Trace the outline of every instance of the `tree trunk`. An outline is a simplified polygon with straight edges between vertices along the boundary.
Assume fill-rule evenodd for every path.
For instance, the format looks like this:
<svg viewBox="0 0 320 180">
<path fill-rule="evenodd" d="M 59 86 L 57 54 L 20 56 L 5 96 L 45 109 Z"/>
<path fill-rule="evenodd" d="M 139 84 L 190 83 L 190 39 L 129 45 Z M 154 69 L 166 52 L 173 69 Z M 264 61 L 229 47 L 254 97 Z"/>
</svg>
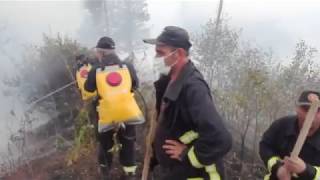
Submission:
<svg viewBox="0 0 320 180">
<path fill-rule="evenodd" d="M 248 118 L 247 121 L 245 129 L 241 137 L 241 145 L 240 158 L 241 162 L 243 162 L 245 155 L 245 148 L 246 136 L 249 128 L 250 122 L 250 118 Z"/>
</svg>

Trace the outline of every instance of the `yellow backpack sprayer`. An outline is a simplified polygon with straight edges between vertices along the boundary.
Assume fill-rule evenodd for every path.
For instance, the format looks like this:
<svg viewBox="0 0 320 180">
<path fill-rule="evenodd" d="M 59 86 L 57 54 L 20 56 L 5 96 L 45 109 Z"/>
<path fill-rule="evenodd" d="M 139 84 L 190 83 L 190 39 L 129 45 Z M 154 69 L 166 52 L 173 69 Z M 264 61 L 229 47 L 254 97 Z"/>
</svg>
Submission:
<svg viewBox="0 0 320 180">
<path fill-rule="evenodd" d="M 97 94 L 96 92 L 89 92 L 85 90 L 84 85 L 87 78 L 88 74 L 92 67 L 90 64 L 85 64 L 78 70 L 77 70 L 76 74 L 76 78 L 77 84 L 81 94 L 82 98 L 82 100 L 88 100 L 98 95 Z"/>
<path fill-rule="evenodd" d="M 103 132 L 108 130 L 113 127 L 113 125 L 118 123 L 137 124 L 142 124 L 145 120 L 145 119 L 134 97 L 134 93 L 131 91 L 132 87 L 132 80 L 128 69 L 125 64 L 119 65 L 107 66 L 103 68 L 98 68 L 96 73 L 97 89 L 99 96 L 100 96 L 99 105 L 97 109 L 99 116 L 99 132 Z"/>
</svg>

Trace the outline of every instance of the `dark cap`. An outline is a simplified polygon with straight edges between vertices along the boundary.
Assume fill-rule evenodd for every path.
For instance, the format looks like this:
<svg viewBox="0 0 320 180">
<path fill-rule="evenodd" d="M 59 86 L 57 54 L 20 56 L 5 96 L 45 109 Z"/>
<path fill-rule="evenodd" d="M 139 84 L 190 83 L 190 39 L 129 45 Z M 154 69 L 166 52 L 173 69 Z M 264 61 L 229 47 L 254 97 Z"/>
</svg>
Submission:
<svg viewBox="0 0 320 180">
<path fill-rule="evenodd" d="M 108 37 L 103 37 L 101 38 L 100 38 L 96 46 L 96 48 L 107 49 L 115 49 L 115 43 L 112 38 Z"/>
<path fill-rule="evenodd" d="M 189 40 L 189 36 L 187 31 L 185 29 L 175 26 L 169 26 L 165 27 L 161 34 L 155 39 L 144 39 L 143 41 L 146 43 L 160 45 L 167 45 L 179 48 L 182 48 L 186 50 L 190 50 L 189 49 L 192 45 Z"/>
<path fill-rule="evenodd" d="M 87 57 L 83 54 L 80 54 L 75 57 L 76 61 L 80 61 L 85 59 Z"/>
<path fill-rule="evenodd" d="M 318 96 L 319 100 L 320 98 L 320 93 L 316 91 L 312 91 L 308 90 L 307 91 L 303 91 L 300 96 L 297 103 L 298 106 L 309 106 L 311 105 L 311 101 L 310 103 L 308 96 L 309 97 L 310 94 L 314 94 Z"/>
</svg>

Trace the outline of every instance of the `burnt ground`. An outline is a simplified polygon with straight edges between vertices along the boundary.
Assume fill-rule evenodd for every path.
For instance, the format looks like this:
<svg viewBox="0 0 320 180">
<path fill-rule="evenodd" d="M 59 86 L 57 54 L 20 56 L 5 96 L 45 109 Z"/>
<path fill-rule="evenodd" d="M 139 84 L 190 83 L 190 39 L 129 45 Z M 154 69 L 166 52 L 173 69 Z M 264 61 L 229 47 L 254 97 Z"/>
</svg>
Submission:
<svg viewBox="0 0 320 180">
<path fill-rule="evenodd" d="M 101 179 L 98 168 L 95 151 L 91 151 L 90 153 L 81 155 L 78 161 L 74 162 L 72 165 L 68 165 L 66 157 L 67 152 L 56 152 L 50 155 L 51 156 L 44 157 L 34 160 L 27 164 L 20 167 L 13 173 L 2 178 L 4 180 L 97 180 Z M 262 174 L 263 170 L 261 165 L 257 164 L 253 165 L 244 163 L 241 170 L 240 160 L 236 159 L 231 152 L 226 160 L 226 166 L 227 178 L 230 180 L 238 180 L 242 179 L 247 180 L 253 180 L 262 179 Z M 111 173 L 114 180 L 119 180 L 122 172 L 119 168 L 120 167 L 116 160 L 113 169 Z M 139 163 L 139 171 L 137 178 L 138 180 L 141 173 L 141 168 L 142 164 Z"/>
<path fill-rule="evenodd" d="M 94 145 L 88 149 L 80 151 L 77 159 L 70 164 L 70 153 L 73 148 L 69 146 L 66 148 L 52 150 L 54 147 L 51 142 L 51 146 L 46 143 L 44 147 L 38 147 L 41 149 L 41 153 L 51 151 L 51 153 L 47 153 L 45 156 L 41 156 L 19 167 L 13 172 L 2 177 L 0 180 L 98 180 L 102 179 L 99 172 L 98 167 L 96 153 L 96 145 Z M 251 154 L 248 150 L 247 157 L 248 157 L 242 164 L 237 156 L 239 149 L 237 144 L 235 144 L 232 150 L 225 159 L 225 167 L 228 180 L 252 180 L 263 179 L 264 169 L 262 164 L 258 161 L 255 163 L 249 163 Z M 137 157 L 138 167 L 137 180 L 141 175 L 141 170 L 143 158 L 146 129 L 147 125 L 146 126 L 138 127 L 137 132 Z M 115 155 L 113 167 L 111 174 L 114 180 L 119 180 L 122 173 L 116 156 Z M 72 128 L 62 137 L 72 140 Z"/>
</svg>

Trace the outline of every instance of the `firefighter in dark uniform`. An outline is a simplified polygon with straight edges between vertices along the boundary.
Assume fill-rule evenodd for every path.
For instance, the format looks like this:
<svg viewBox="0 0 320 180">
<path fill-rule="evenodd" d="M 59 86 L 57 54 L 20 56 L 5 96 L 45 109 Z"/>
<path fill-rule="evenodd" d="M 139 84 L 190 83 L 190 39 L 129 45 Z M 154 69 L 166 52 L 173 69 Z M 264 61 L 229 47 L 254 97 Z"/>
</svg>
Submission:
<svg viewBox="0 0 320 180">
<path fill-rule="evenodd" d="M 120 164 L 122 165 L 124 173 L 123 179 L 133 179 L 136 172 L 135 149 L 136 132 L 135 127 L 137 123 L 126 123 L 105 125 L 101 127 L 99 122 L 98 138 L 99 146 L 98 159 L 102 173 L 105 179 L 114 179 L 108 176 L 112 164 L 113 152 L 115 149 L 114 134 L 116 133 L 118 141 L 121 145 L 119 152 Z M 104 83 L 106 79 L 113 87 L 118 84 L 111 84 L 116 82 L 117 80 L 121 80 L 121 77 L 116 76 L 117 73 L 108 74 L 114 78 L 109 81 L 109 77 L 103 78 L 102 82 L 98 82 L 98 71 L 102 72 L 107 69 L 126 67 L 129 71 L 127 80 L 131 83 L 129 87 L 132 87 L 131 92 L 123 92 L 126 93 L 130 93 L 129 96 L 133 98 L 132 91 L 138 88 L 139 83 L 136 74 L 136 72 L 132 65 L 128 63 L 123 63 L 115 53 L 115 43 L 110 37 L 102 37 L 98 42 L 96 48 L 96 57 L 98 61 L 97 65 L 90 70 L 87 80 L 85 83 L 85 90 L 91 92 L 98 91 L 99 103 L 97 101 L 97 110 L 99 113 L 99 105 L 101 111 L 112 108 L 122 102 L 111 102 L 111 104 L 105 106 L 100 102 L 105 102 L 102 97 L 109 92 L 101 92 L 99 89 L 99 83 Z M 100 123 L 101 114 L 97 113 L 97 117 Z M 108 117 L 112 115 L 111 113 L 106 115 Z"/>
<path fill-rule="evenodd" d="M 81 98 L 84 101 L 85 105 L 90 104 L 88 109 L 89 111 L 89 117 L 90 123 L 94 126 L 95 130 L 97 136 L 97 124 L 98 122 L 96 108 L 98 100 L 96 92 L 89 92 L 84 89 L 84 84 L 88 76 L 88 74 L 94 63 L 94 62 L 87 57 L 83 54 L 80 54 L 75 57 L 76 62 L 76 79 L 78 88 L 80 92 Z"/>
<path fill-rule="evenodd" d="M 156 91 L 156 107 L 158 114 L 157 125 L 154 143 L 155 159 L 160 164 L 160 177 L 157 179 L 169 180 L 204 179 L 217 180 L 224 179 L 223 158 L 231 148 L 232 139 L 215 107 L 208 85 L 201 74 L 188 57 L 191 45 L 187 31 L 179 27 L 173 26 L 169 26 L 164 28 L 163 32 L 155 39 L 145 39 L 144 43 L 155 44 L 156 58 L 153 62 L 157 71 L 161 74 L 159 79 L 154 83 Z"/>
<path fill-rule="evenodd" d="M 320 97 L 320 93 L 313 91 L 304 91 L 300 96 L 297 103 L 296 111 L 296 115 L 288 116 L 279 119 L 273 122 L 269 129 L 264 134 L 260 143 L 260 155 L 269 171 L 269 174 L 265 176 L 265 180 L 269 179 L 274 180 L 285 180 L 289 179 L 304 180 L 320 180 L 320 111 L 318 110 L 316 117 L 309 131 L 308 136 L 304 144 L 301 152 L 298 158 L 290 158 L 289 156 L 293 149 L 302 126 L 311 103 L 309 100 L 311 94 Z"/>
</svg>

